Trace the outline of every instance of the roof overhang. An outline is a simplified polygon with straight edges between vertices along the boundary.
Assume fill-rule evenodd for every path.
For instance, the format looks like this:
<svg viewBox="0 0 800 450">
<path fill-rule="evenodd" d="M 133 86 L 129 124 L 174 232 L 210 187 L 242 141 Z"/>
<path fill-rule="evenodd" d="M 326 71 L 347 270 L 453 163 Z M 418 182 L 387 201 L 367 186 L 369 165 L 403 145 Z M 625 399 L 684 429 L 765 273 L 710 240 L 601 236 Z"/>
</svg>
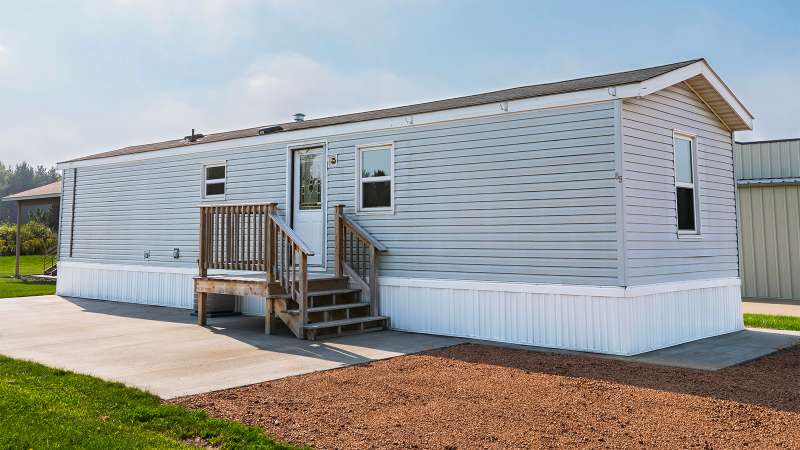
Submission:
<svg viewBox="0 0 800 450">
<path fill-rule="evenodd" d="M 49 184 L 3 197 L 2 201 L 6 202 L 17 201 L 15 202 L 30 201 L 52 199 L 58 199 L 61 195 L 61 181 L 57 181 Z"/>
<path fill-rule="evenodd" d="M 754 117 L 721 79 L 705 61 L 701 60 L 689 65 L 639 83 L 640 87 L 639 96 L 643 96 L 659 91 L 675 84 L 684 83 L 700 97 L 706 104 L 731 131 L 739 131 L 752 130 Z"/>
<path fill-rule="evenodd" d="M 359 133 L 389 129 L 408 128 L 465 119 L 518 113 L 535 110 L 609 101 L 618 99 L 643 97 L 677 84 L 683 83 L 695 92 L 728 129 L 732 131 L 752 130 L 753 116 L 704 60 L 699 60 L 693 63 L 643 81 L 612 86 L 483 104 L 403 116 L 392 117 L 284 131 L 280 133 L 238 138 L 149 151 L 90 159 L 81 159 L 57 163 L 58 170 L 144 160 L 168 156 L 177 156 L 274 143 L 293 145 Z"/>
</svg>

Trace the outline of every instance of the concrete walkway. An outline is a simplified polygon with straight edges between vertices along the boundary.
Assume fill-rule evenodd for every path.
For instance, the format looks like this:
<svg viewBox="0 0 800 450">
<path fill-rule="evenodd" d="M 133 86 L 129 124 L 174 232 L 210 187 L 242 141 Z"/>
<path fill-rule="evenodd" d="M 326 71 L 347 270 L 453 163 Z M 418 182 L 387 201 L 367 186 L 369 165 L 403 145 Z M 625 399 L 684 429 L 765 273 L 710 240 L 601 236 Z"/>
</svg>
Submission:
<svg viewBox="0 0 800 450">
<path fill-rule="evenodd" d="M 169 398 L 239 386 L 322 370 L 330 369 L 461 343 L 460 339 L 386 331 L 315 342 L 298 340 L 293 335 L 269 336 L 263 334 L 263 318 L 242 316 L 210 319 L 208 328 L 197 326 L 187 310 L 52 296 L 0 299 L 0 354 L 41 363 L 120 382 L 147 390 L 163 398 Z"/>
<path fill-rule="evenodd" d="M 717 370 L 757 359 L 784 348 L 800 343 L 800 333 L 775 330 L 754 329 L 745 330 L 695 341 L 671 347 L 625 358 L 633 361 L 677 367 L 691 368 L 705 370 Z"/>
<path fill-rule="evenodd" d="M 777 315 L 800 317 L 800 301 L 794 300 L 766 299 L 745 299 L 743 302 L 743 309 L 745 313 Z"/>
</svg>

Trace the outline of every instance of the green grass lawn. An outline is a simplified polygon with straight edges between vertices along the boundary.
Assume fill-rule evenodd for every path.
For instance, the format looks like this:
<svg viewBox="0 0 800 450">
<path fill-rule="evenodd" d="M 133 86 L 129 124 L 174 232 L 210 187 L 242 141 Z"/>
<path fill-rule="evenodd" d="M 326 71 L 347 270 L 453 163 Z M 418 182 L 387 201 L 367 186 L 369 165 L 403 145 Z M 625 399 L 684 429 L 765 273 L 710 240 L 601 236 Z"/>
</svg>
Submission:
<svg viewBox="0 0 800 450">
<path fill-rule="evenodd" d="M 55 294 L 55 285 L 51 284 L 44 284 L 28 282 L 13 278 L 15 270 L 15 260 L 14 256 L 0 256 L 0 298 L 19 297 L 23 296 L 46 295 Z M 25 255 L 20 257 L 20 271 L 22 275 L 39 274 L 43 272 L 43 262 L 41 256 L 31 255 Z"/>
<path fill-rule="evenodd" d="M 800 331 L 800 317 L 759 314 L 754 314 L 744 313 L 744 320 L 745 326 L 759 328 L 763 328 L 785 330 Z"/>
<path fill-rule="evenodd" d="M 188 410 L 179 406 L 162 404 L 157 397 L 137 389 L 87 376 L 50 368 L 39 364 L 0 356 L 0 448 L 40 449 L 76 448 L 99 449 L 156 448 L 191 448 L 193 444 L 225 448 L 287 449 L 294 447 L 277 443 L 259 429 L 236 422 L 209 418 L 204 412 Z"/>
</svg>

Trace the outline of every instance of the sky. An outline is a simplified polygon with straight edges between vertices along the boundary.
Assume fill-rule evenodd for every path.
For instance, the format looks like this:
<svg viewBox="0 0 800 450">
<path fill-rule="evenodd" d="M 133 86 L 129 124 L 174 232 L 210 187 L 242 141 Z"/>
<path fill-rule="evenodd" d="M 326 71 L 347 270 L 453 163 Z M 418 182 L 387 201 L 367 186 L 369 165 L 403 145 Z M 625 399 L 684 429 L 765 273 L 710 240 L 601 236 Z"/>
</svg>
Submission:
<svg viewBox="0 0 800 450">
<path fill-rule="evenodd" d="M 21 161 L 47 165 L 77 157 L 121 147 L 183 137 L 194 128 L 205 133 L 287 122 L 297 111 L 313 118 L 651 66 L 704 57 L 756 117 L 754 132 L 737 133 L 737 140 L 772 139 L 800 136 L 800 2 L 605 1 L 569 2 L 434 0 L 381 1 L 249 0 L 36 0 L 20 2 L 4 1 L 0 15 L 0 162 L 13 165 Z"/>
</svg>

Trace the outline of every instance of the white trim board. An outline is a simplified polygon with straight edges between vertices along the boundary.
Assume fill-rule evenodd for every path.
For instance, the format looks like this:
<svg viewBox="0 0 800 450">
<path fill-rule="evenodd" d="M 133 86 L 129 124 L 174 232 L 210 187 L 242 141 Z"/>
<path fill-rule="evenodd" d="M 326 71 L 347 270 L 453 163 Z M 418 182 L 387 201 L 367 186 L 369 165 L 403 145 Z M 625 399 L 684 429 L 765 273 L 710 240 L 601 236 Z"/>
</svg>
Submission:
<svg viewBox="0 0 800 450">
<path fill-rule="evenodd" d="M 616 286 L 603 286 L 547 284 L 505 283 L 501 282 L 437 279 L 406 278 L 394 277 L 379 277 L 379 286 L 406 287 L 415 287 L 441 289 L 462 289 L 480 291 L 567 295 L 601 297 L 624 298 L 634 298 L 649 295 L 687 290 L 720 287 L 741 286 L 740 278 L 724 278 L 664 283 L 626 287 Z"/>
<path fill-rule="evenodd" d="M 197 144 L 147 152 L 85 160 L 59 162 L 56 167 L 61 170 L 76 167 L 94 166 L 172 156 L 176 156 L 273 143 L 300 144 L 304 142 L 371 131 L 400 128 L 409 128 L 464 119 L 519 113 L 529 111 L 608 101 L 618 99 L 644 96 L 686 80 L 697 75 L 702 75 L 751 129 L 753 117 L 704 60 L 689 65 L 643 82 L 515 100 L 432 112 L 344 124 L 332 125 L 222 141 Z"/>
</svg>

